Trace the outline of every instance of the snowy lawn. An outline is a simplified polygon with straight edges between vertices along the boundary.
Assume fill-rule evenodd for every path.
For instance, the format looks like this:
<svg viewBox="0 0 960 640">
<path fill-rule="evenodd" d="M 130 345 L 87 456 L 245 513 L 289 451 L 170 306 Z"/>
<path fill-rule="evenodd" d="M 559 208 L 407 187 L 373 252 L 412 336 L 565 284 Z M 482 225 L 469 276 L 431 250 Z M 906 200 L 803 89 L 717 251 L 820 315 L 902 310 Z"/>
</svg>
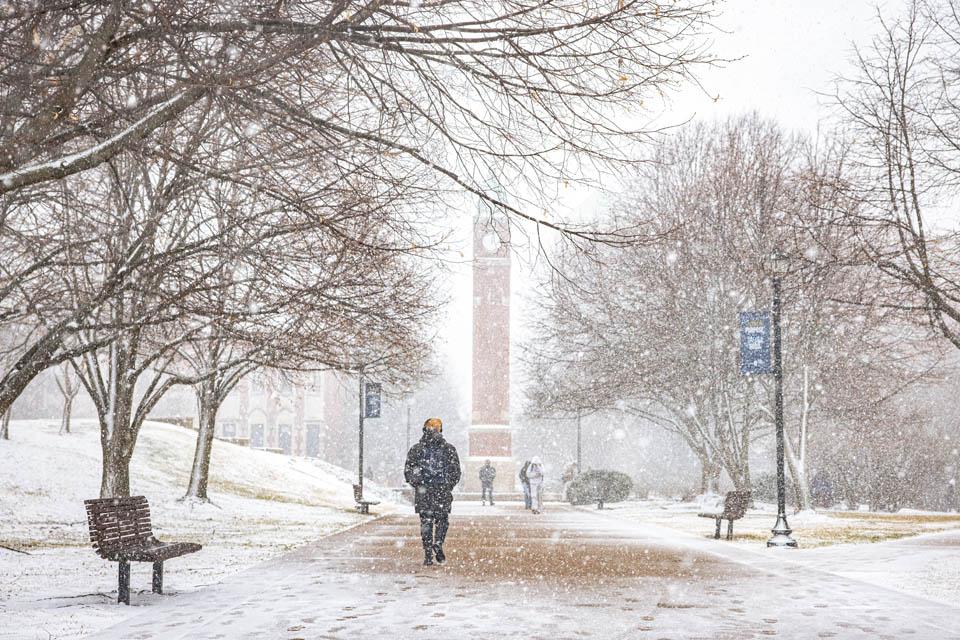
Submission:
<svg viewBox="0 0 960 640">
<path fill-rule="evenodd" d="M 159 600 L 150 591 L 150 565 L 133 564 L 131 607 L 116 606 L 117 565 L 100 559 L 89 543 L 83 499 L 98 497 L 100 477 L 99 434 L 95 423 L 80 421 L 71 435 L 57 436 L 57 425 L 47 421 L 14 421 L 11 425 L 12 440 L 0 444 L 0 544 L 27 552 L 19 553 L 0 548 L 0 638 L 75 638 L 120 621 Z M 195 433 L 182 427 L 149 422 L 143 427 L 131 467 L 131 492 L 149 498 L 155 535 L 165 541 L 195 541 L 205 546 L 200 552 L 165 563 L 165 590 L 170 593 L 191 591 L 218 583 L 244 569 L 300 545 L 369 519 L 355 513 L 349 472 L 320 462 L 257 451 L 218 441 L 214 444 L 210 488 L 211 505 L 181 502 L 192 460 Z M 386 502 L 376 509 L 388 513 L 396 507 Z M 367 493 L 377 496 L 375 487 Z"/>
<path fill-rule="evenodd" d="M 793 536 L 804 549 L 840 544 L 880 542 L 935 532 L 960 529 L 960 513 L 946 513 L 907 512 L 895 514 L 842 511 L 807 511 L 794 514 L 788 511 L 788 522 L 794 531 Z M 716 521 L 696 516 L 702 510 L 698 503 L 683 503 L 656 499 L 608 504 L 604 510 L 622 518 L 656 524 L 706 537 L 713 537 Z M 744 518 L 734 522 L 734 542 L 743 545 L 764 545 L 776 520 L 776 505 L 758 503 L 756 508 L 749 510 Z M 727 521 L 722 521 L 721 536 L 726 537 Z"/>
<path fill-rule="evenodd" d="M 957 606 L 960 596 L 960 515 L 915 512 L 892 514 L 835 511 L 788 514 L 788 520 L 800 548 L 796 550 L 769 550 L 764 547 L 777 516 L 774 505 L 760 505 L 734 524 L 734 542 L 720 541 L 712 547 L 728 557 L 743 561 L 745 552 L 761 556 L 776 553 L 789 562 L 839 576 L 885 587 L 940 603 Z M 696 505 L 656 500 L 612 504 L 601 512 L 610 517 L 639 525 L 658 526 L 675 531 L 687 539 L 703 540 L 714 535 L 714 521 L 698 517 Z M 721 535 L 726 534 L 726 520 Z"/>
</svg>

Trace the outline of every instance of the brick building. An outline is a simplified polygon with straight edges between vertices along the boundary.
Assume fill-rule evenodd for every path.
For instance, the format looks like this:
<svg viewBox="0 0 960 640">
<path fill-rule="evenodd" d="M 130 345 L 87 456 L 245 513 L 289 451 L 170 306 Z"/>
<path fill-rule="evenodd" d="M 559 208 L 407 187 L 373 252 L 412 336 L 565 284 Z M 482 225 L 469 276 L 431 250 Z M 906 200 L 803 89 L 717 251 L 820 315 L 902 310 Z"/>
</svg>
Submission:
<svg viewBox="0 0 960 640">
<path fill-rule="evenodd" d="M 330 425 L 340 423 L 343 419 L 342 386 L 332 372 L 322 372 L 293 378 L 278 372 L 266 370 L 253 373 L 242 381 L 224 403 L 218 414 L 216 436 L 256 448 L 270 449 L 290 455 L 316 457 L 324 457 Z"/>
</svg>

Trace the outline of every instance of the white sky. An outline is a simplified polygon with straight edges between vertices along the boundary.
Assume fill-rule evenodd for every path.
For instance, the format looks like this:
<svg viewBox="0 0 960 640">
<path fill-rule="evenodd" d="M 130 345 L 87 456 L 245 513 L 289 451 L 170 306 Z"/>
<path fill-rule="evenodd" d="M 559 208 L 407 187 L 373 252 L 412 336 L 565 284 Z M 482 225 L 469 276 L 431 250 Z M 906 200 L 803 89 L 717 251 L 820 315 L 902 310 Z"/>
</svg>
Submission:
<svg viewBox="0 0 960 640">
<path fill-rule="evenodd" d="M 725 32 L 716 37 L 713 52 L 720 57 L 739 60 L 701 74 L 701 80 L 709 96 L 693 87 L 681 93 L 674 102 L 675 114 L 710 118 L 756 110 L 763 116 L 776 119 L 787 128 L 813 132 L 827 113 L 817 92 L 830 91 L 834 78 L 851 73 L 853 43 L 867 44 L 876 32 L 878 10 L 884 17 L 900 17 L 906 3 L 902 0 L 806 0 L 802 2 L 783 0 L 728 0 L 717 4 L 722 12 L 715 24 Z"/>
<path fill-rule="evenodd" d="M 762 116 L 775 119 L 788 129 L 813 133 L 831 117 L 824 100 L 817 92 L 830 92 L 836 77 L 852 74 L 853 43 L 867 44 L 878 29 L 877 11 L 886 17 L 900 16 L 905 4 L 904 0 L 729 0 L 717 3 L 720 14 L 715 22 L 722 32 L 716 34 L 712 51 L 719 57 L 734 60 L 721 67 L 706 69 L 699 74 L 703 88 L 691 86 L 675 95 L 656 116 L 658 125 L 677 124 L 692 118 L 719 118 L 754 110 Z M 449 353 L 443 375 L 451 375 L 464 386 L 465 397 L 469 397 L 472 329 L 471 325 L 472 297 L 469 265 L 464 265 L 450 282 L 454 295 L 448 316 L 447 344 L 441 348 Z M 515 258 L 513 268 L 512 330 L 514 355 L 519 341 L 524 338 L 524 298 L 533 284 L 528 268 Z M 561 206 L 592 209 L 600 199 L 594 192 L 572 192 Z M 520 381 L 516 365 L 511 373 L 514 381 Z M 463 246 L 470 247 L 469 237 L 463 239 Z M 511 409 L 516 413 L 520 408 L 515 401 Z M 472 217 L 473 209 L 463 212 Z"/>
</svg>

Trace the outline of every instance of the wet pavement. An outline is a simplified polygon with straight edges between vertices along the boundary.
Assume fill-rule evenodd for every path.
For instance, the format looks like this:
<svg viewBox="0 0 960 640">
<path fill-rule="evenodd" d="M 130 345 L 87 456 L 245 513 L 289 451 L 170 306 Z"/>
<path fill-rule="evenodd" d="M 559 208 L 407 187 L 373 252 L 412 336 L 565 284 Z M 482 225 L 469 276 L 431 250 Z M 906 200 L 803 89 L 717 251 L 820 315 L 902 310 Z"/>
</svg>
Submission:
<svg viewBox="0 0 960 640">
<path fill-rule="evenodd" d="M 601 513 L 555 505 L 538 517 L 514 503 L 488 507 L 456 503 L 446 549 L 448 561 L 444 566 L 423 567 L 418 522 L 414 514 L 383 517 L 303 547 L 279 559 L 253 568 L 205 591 L 170 595 L 127 621 L 92 637 L 135 639 L 281 638 L 286 639 L 473 639 L 524 638 L 550 640 L 581 638 L 623 639 L 642 638 L 873 638 L 960 639 L 960 609 L 784 561 L 783 550 L 751 550 L 694 535 L 684 536 L 664 528 L 621 521 Z M 175 589 L 176 573 L 169 573 L 168 582 Z"/>
</svg>

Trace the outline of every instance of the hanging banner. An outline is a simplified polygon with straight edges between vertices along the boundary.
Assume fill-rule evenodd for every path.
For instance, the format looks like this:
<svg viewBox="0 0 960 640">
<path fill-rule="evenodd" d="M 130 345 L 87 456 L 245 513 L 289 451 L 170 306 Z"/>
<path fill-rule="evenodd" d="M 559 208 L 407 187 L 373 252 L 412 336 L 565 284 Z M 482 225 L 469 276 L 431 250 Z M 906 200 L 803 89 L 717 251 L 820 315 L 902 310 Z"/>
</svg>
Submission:
<svg viewBox="0 0 960 640">
<path fill-rule="evenodd" d="M 364 405 L 365 409 L 364 414 L 364 418 L 380 418 L 381 414 L 381 383 L 366 383 L 364 393 Z"/>
<path fill-rule="evenodd" d="M 769 312 L 741 312 L 739 316 L 740 338 L 740 371 L 742 375 L 746 375 L 772 373 L 771 354 L 771 318 Z"/>
</svg>

